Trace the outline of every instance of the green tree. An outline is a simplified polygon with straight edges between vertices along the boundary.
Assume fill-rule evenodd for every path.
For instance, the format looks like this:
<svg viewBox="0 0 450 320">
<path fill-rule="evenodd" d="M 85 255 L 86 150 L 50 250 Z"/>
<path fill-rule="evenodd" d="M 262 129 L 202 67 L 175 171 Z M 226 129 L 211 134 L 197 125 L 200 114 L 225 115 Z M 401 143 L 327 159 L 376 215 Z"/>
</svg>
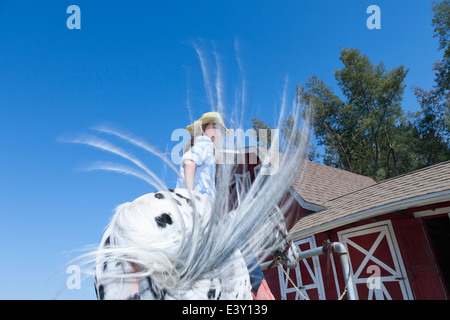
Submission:
<svg viewBox="0 0 450 320">
<path fill-rule="evenodd" d="M 419 103 L 422 109 L 420 113 L 415 115 L 417 123 L 422 127 L 427 126 L 430 130 L 439 131 L 447 135 L 447 139 L 450 132 L 450 0 L 434 1 L 431 6 L 431 10 L 433 14 L 432 25 L 434 28 L 434 33 L 433 37 L 438 38 L 438 49 L 443 51 L 443 55 L 442 59 L 434 64 L 433 69 L 435 72 L 435 83 L 432 89 L 427 91 L 420 88 L 414 88 L 414 92 Z M 432 125 L 430 119 L 436 120 L 437 126 L 432 129 Z"/>
<path fill-rule="evenodd" d="M 439 45 L 439 49 L 444 51 L 442 61 L 435 63 L 434 69 L 436 72 L 436 77 L 435 79 L 436 83 L 435 87 L 437 95 L 446 96 L 447 106 L 448 107 L 450 84 L 450 0 L 444 0 L 442 1 L 436 1 L 432 3 L 432 12 L 434 15 L 432 20 L 432 24 L 434 28 L 434 37 L 438 38 Z"/>
<path fill-rule="evenodd" d="M 434 1 L 431 6 L 433 15 L 432 24 L 434 28 L 434 37 L 438 38 L 439 50 L 443 50 L 443 56 L 442 60 L 435 63 L 433 69 L 435 72 L 435 82 L 433 89 L 427 90 L 419 88 L 412 88 L 421 108 L 420 112 L 410 115 L 415 126 L 417 135 L 420 143 L 415 145 L 415 151 L 417 155 L 415 166 L 417 168 L 425 167 L 434 164 L 450 159 L 450 61 L 450 0 Z"/>
<path fill-rule="evenodd" d="M 264 121 L 263 120 L 256 117 L 255 117 L 251 119 L 252 123 L 252 129 L 254 129 L 256 134 L 255 140 L 259 142 L 260 140 L 260 135 L 259 137 L 260 132 L 259 130 L 261 129 L 266 130 L 267 134 L 267 145 L 268 149 L 271 145 L 272 137 L 271 135 L 272 133 L 271 129 L 275 129 L 272 126 L 266 125 Z"/>
<path fill-rule="evenodd" d="M 445 161 L 450 159 L 450 134 L 447 121 L 448 117 L 448 110 L 442 102 L 440 95 L 434 90 L 425 91 L 419 88 L 414 88 L 414 92 L 422 109 L 411 116 L 415 126 L 420 143 L 415 145 L 415 151 L 418 155 L 416 161 L 415 167 L 418 168 L 424 167 Z"/>
<path fill-rule="evenodd" d="M 287 149 L 287 141 L 290 140 L 291 147 L 296 147 L 301 141 L 301 132 L 298 127 L 298 123 L 292 114 L 287 117 L 287 118 L 282 121 L 280 130 L 281 134 L 280 139 L 281 140 L 280 151 L 285 152 L 290 152 Z M 266 129 L 268 133 L 267 138 L 267 147 L 270 147 L 272 142 L 271 129 L 275 129 L 271 125 L 267 125 L 264 121 L 256 117 L 251 119 L 252 123 L 252 127 L 256 132 L 256 138 L 259 142 L 259 129 Z M 308 159 L 312 161 L 316 160 L 320 155 L 317 151 L 317 147 L 310 143 L 308 151 Z"/>
<path fill-rule="evenodd" d="M 380 180 L 403 173 L 403 168 L 398 161 L 404 156 L 398 152 L 404 148 L 399 148 L 398 126 L 404 117 L 403 111 L 400 104 L 405 86 L 404 79 L 409 71 L 402 66 L 388 70 L 382 62 L 377 65 L 373 65 L 366 55 L 361 54 L 360 50 L 341 48 L 340 59 L 345 66 L 335 71 L 335 76 L 338 86 L 342 90 L 343 99 L 337 96 L 332 89 L 314 75 L 308 80 L 304 86 L 298 86 L 297 91 L 298 102 L 312 106 L 314 117 L 314 131 L 319 145 L 325 145 L 324 163 L 333 166 Z"/>
</svg>

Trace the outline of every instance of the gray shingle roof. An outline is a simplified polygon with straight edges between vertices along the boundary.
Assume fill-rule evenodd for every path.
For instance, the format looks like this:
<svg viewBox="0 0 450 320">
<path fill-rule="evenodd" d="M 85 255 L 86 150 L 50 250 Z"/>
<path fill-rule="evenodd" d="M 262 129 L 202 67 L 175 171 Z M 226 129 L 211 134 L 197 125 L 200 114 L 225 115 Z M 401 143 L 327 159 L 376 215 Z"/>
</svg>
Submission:
<svg viewBox="0 0 450 320">
<path fill-rule="evenodd" d="M 292 184 L 293 189 L 301 196 L 304 201 L 323 206 L 325 202 L 377 183 L 372 178 L 360 175 L 343 170 L 320 164 L 309 161 L 305 161 L 304 165 L 297 175 Z"/>
<path fill-rule="evenodd" d="M 323 231 L 368 217 L 391 212 L 413 206 L 446 201 L 450 201 L 450 161 L 445 162 L 377 183 L 368 184 L 368 186 L 355 190 L 349 193 L 334 197 L 325 196 L 326 200 L 322 202 L 322 206 L 326 207 L 326 209 L 311 214 L 300 219 L 289 232 L 292 234 L 301 237 Z M 302 190 L 309 186 L 308 181 L 305 181 L 305 186 Z M 329 193 L 324 191 L 324 196 Z"/>
</svg>

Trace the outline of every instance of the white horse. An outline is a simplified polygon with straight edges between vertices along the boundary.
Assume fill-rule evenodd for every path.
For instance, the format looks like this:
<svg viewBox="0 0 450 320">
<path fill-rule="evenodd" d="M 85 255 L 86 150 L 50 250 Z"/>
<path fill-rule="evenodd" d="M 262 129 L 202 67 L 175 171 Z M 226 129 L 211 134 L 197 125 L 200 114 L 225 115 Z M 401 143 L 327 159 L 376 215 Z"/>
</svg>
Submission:
<svg viewBox="0 0 450 320">
<path fill-rule="evenodd" d="M 95 269 L 95 288 L 99 299 L 252 299 L 249 272 L 263 262 L 271 252 L 282 262 L 292 269 L 297 263 L 299 251 L 288 239 L 283 217 L 287 215 L 290 203 L 285 201 L 284 197 L 305 159 L 308 145 L 309 127 L 304 125 L 301 132 L 293 130 L 291 137 L 285 137 L 285 149 L 290 151 L 285 155 L 279 154 L 275 142 L 266 154 L 260 155 L 262 168 L 238 206 L 232 210 L 229 205 L 233 166 L 224 165 L 218 166 L 216 184 L 216 197 L 214 203 L 210 203 L 204 196 L 184 189 L 169 190 L 157 176 L 138 159 L 113 143 L 92 135 L 82 135 L 62 141 L 85 144 L 112 153 L 134 164 L 137 168 L 115 163 L 100 162 L 93 168 L 129 174 L 147 181 L 158 190 L 166 190 L 147 194 L 119 206 L 105 232 L 99 248 L 84 257 L 89 270 Z M 101 133 L 112 135 L 162 158 L 151 146 L 141 139 L 107 128 L 96 128 Z M 178 171 L 169 160 L 163 158 L 167 165 Z M 272 142 L 278 141 L 277 135 L 272 135 Z"/>
<path fill-rule="evenodd" d="M 249 275 L 249 263 L 245 261 L 242 251 L 247 251 L 246 244 L 242 242 L 242 248 L 230 248 L 224 252 L 220 262 L 207 272 L 201 270 L 201 261 L 195 261 L 183 256 L 183 245 L 194 245 L 195 232 L 194 224 L 200 225 L 203 230 L 208 229 L 211 218 L 212 206 L 205 196 L 183 189 L 176 189 L 146 194 L 129 203 L 119 206 L 103 237 L 97 258 L 95 286 L 98 299 L 252 299 Z M 289 267 L 293 268 L 297 265 L 299 249 L 289 241 L 284 221 L 278 212 L 274 210 L 266 222 L 273 225 L 273 237 L 268 240 L 273 242 L 265 245 Z M 189 281 L 183 281 L 189 266 L 198 264 L 194 267 L 200 275 Z M 229 212 L 222 222 L 232 224 L 236 212 Z M 119 258 L 114 257 L 120 251 Z M 181 288 L 180 283 L 187 283 Z"/>
</svg>

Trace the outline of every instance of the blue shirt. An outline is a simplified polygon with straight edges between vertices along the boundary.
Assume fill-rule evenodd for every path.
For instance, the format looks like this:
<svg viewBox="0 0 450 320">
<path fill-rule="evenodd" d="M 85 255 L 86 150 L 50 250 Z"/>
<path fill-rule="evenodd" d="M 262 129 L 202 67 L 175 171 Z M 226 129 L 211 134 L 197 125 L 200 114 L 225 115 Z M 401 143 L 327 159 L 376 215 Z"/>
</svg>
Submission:
<svg viewBox="0 0 450 320">
<path fill-rule="evenodd" d="M 186 183 L 184 169 L 184 160 L 191 160 L 195 162 L 197 167 L 196 168 L 194 182 L 194 191 L 207 195 L 210 201 L 214 203 L 215 195 L 215 185 L 216 163 L 213 144 L 211 138 L 204 136 L 195 137 L 194 145 L 182 157 L 178 179 L 176 188 L 186 188 Z"/>
</svg>

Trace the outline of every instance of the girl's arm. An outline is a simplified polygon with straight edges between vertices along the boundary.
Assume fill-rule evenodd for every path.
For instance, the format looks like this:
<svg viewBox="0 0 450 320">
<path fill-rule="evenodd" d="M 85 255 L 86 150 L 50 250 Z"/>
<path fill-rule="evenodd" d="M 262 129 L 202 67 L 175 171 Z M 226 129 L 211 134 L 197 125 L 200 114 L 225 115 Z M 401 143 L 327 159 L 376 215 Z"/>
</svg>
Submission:
<svg viewBox="0 0 450 320">
<path fill-rule="evenodd" d="M 186 188 L 190 190 L 194 190 L 194 182 L 195 178 L 196 164 L 194 161 L 190 160 L 185 160 L 184 163 L 184 168 L 185 178 Z"/>
</svg>

